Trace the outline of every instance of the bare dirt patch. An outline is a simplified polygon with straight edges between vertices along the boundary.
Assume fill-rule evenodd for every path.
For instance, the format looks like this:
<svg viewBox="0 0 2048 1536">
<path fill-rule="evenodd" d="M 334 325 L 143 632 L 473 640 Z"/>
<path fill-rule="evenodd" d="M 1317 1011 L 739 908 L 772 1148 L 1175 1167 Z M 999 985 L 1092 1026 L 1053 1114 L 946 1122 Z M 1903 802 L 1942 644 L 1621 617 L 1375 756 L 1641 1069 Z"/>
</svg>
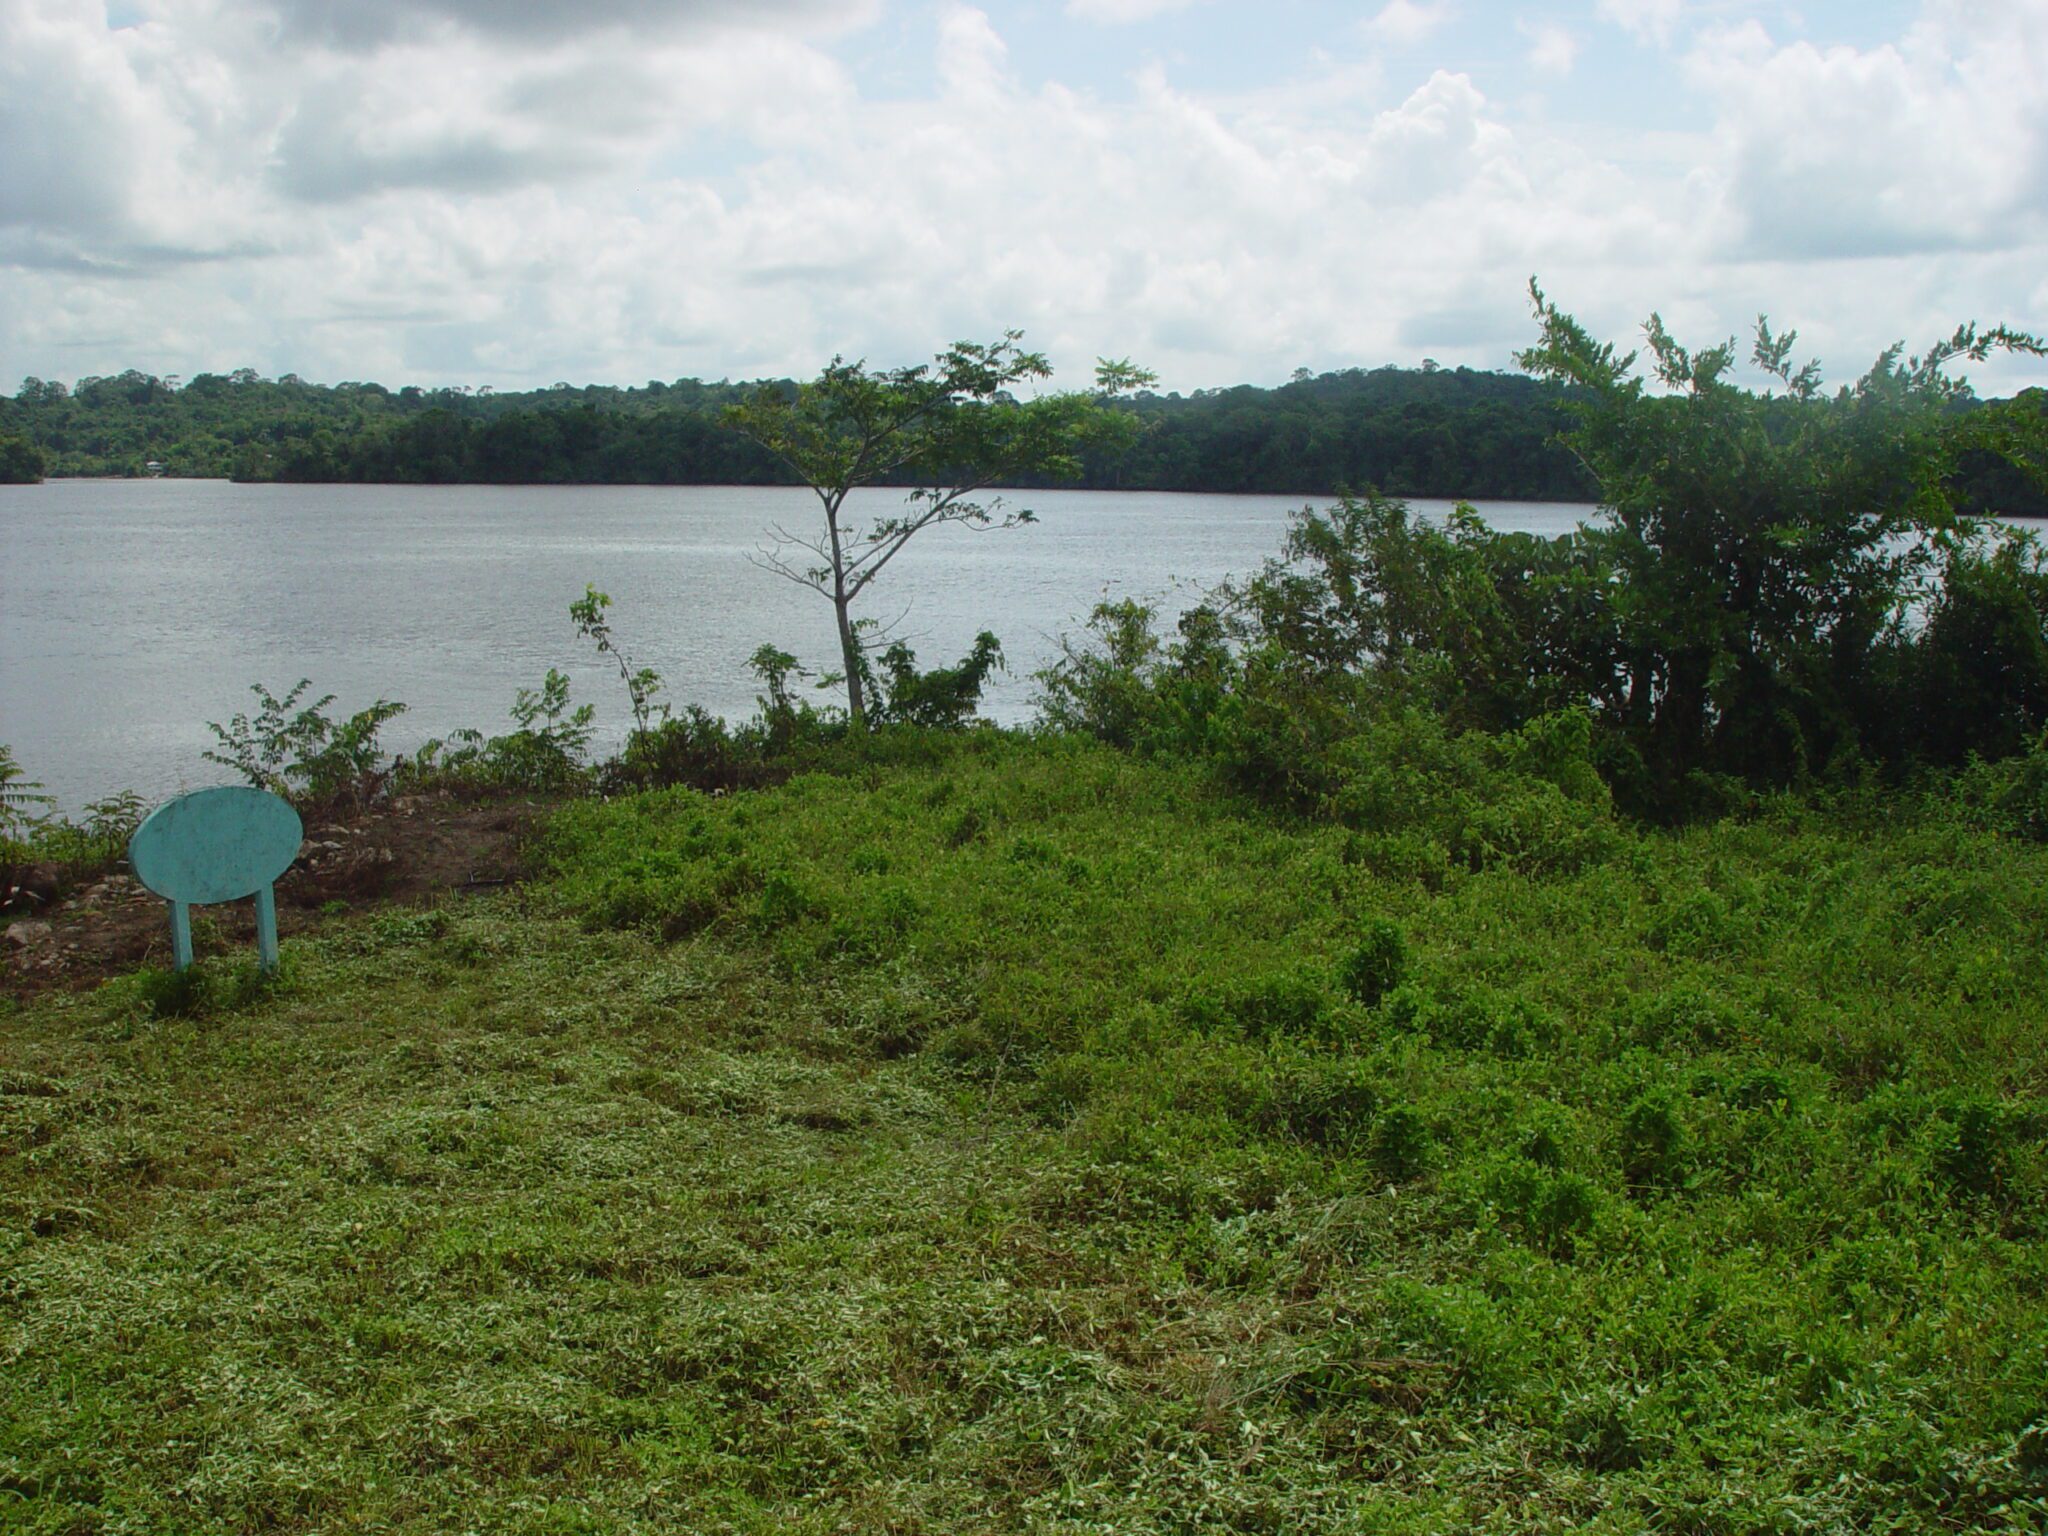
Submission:
<svg viewBox="0 0 2048 1536">
<path fill-rule="evenodd" d="M 309 818 L 299 857 L 276 885 L 280 934 L 302 933 L 337 910 L 424 903 L 449 893 L 501 887 L 522 877 L 526 839 L 549 802 L 526 798 L 468 801 L 443 794 L 408 796 L 345 820 Z M 0 930 L 0 990 L 21 994 L 56 988 L 84 988 L 143 966 L 171 964 L 166 903 L 135 882 L 124 868 L 58 897 Z M 193 910 L 195 953 L 202 955 L 248 950 L 254 944 L 254 903 L 248 900 Z"/>
</svg>

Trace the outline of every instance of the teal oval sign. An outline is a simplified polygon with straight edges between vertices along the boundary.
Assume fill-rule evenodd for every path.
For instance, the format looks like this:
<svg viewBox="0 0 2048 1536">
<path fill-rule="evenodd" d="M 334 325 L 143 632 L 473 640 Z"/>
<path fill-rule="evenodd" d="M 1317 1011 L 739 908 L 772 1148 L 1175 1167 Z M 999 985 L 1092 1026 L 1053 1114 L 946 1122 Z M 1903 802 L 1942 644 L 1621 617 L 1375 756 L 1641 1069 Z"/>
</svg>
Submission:
<svg viewBox="0 0 2048 1536">
<path fill-rule="evenodd" d="M 129 843 L 129 857 L 136 878 L 151 891 L 173 902 L 203 905 L 233 900 L 260 892 L 286 871 L 296 857 L 304 834 L 298 813 L 278 795 L 251 787 L 230 786 L 199 790 L 159 805 L 140 825 Z"/>
</svg>

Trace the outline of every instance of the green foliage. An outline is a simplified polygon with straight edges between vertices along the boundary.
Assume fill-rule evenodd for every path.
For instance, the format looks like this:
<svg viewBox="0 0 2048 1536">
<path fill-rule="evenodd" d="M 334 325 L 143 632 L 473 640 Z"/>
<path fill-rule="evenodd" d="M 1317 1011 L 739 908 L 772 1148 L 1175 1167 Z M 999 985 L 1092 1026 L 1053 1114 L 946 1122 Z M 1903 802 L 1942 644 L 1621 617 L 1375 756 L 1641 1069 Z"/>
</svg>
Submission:
<svg viewBox="0 0 2048 1536">
<path fill-rule="evenodd" d="M 249 1007 L 286 984 L 286 972 L 266 973 L 252 960 L 205 959 L 181 971 L 144 967 L 118 985 L 132 997 L 139 1012 L 151 1019 L 202 1019 Z"/>
<path fill-rule="evenodd" d="M 1435 1147 L 1435 1138 L 1425 1118 L 1411 1106 L 1395 1105 L 1383 1111 L 1374 1121 L 1368 1144 L 1368 1156 L 1372 1167 L 1381 1176 L 1396 1183 L 1412 1180 L 1428 1170 Z"/>
<path fill-rule="evenodd" d="M 0 430 L 0 484 L 33 484 L 42 481 L 48 462 L 41 449 L 25 435 Z"/>
<path fill-rule="evenodd" d="M 1689 1163 L 1690 1139 L 1673 1096 L 1665 1091 L 1639 1097 L 1625 1108 L 1620 1119 L 1620 1154 L 1623 1177 L 1632 1188 L 1673 1185 L 1682 1182 Z"/>
<path fill-rule="evenodd" d="M 65 384 L 32 378 L 0 406 L 0 430 L 32 438 L 55 475 L 138 475 L 153 458 L 171 475 L 296 481 L 767 485 L 794 483 L 790 471 L 758 445 L 723 424 L 722 411 L 760 386 L 680 379 L 631 387 L 560 384 L 530 391 L 388 388 L 369 382 L 323 386 L 241 370 L 179 382 L 135 372 Z M 1567 425 L 1564 389 L 1546 381 L 1466 368 L 1385 367 L 1307 375 L 1272 390 L 1248 385 L 1161 395 L 1139 383 L 1125 401 L 1141 428 L 1131 443 L 1083 450 L 1078 484 L 1092 489 L 1337 494 L 1348 487 L 1377 486 L 1395 495 L 1446 499 L 1586 501 L 1598 488 L 1556 435 Z M 2048 496 L 1998 456 L 1965 448 L 1958 458 L 1961 494 L 1974 512 L 2048 516 Z M 2040 390 L 2008 403 L 1957 402 L 1960 410 L 2017 413 L 2048 409 Z M 1129 388 L 1130 373 L 1113 371 L 1108 382 Z"/>
<path fill-rule="evenodd" d="M 1999 539 L 1988 548 L 1972 543 L 1951 550 L 1923 630 L 1912 649 L 1912 717 L 1919 725 L 1908 744 L 1930 760 L 1954 765 L 1973 755 L 1996 759 L 2022 752 L 2048 728 L 2048 558 L 2037 536 L 2030 532 Z"/>
<path fill-rule="evenodd" d="M 302 679 L 282 696 L 273 695 L 260 683 L 251 686 L 261 705 L 254 718 L 238 712 L 226 726 L 210 721 L 207 726 L 222 749 L 205 751 L 204 758 L 240 772 L 250 785 L 288 797 L 304 807 L 365 806 L 381 793 L 390 770 L 377 738 L 383 725 L 405 711 L 406 705 L 382 699 L 345 720 L 336 721 L 324 712 L 335 696 L 325 695 L 308 705 L 299 703 L 311 680 Z"/>
<path fill-rule="evenodd" d="M 722 792 L 776 782 L 788 774 L 777 755 L 791 745 L 787 739 L 777 743 L 758 733 L 733 729 L 698 706 L 691 706 L 630 738 L 619 756 L 599 769 L 599 783 L 609 791 L 685 786 L 700 790 Z"/>
<path fill-rule="evenodd" d="M 1758 395 L 1729 384 L 1730 348 L 1694 357 L 1651 322 L 1659 395 L 1539 295 L 1543 340 L 1525 364 L 1572 387 L 1573 445 L 1603 484 L 1604 520 L 1558 540 L 1496 533 L 1466 506 L 1435 524 L 1372 492 L 1294 516 L 1282 555 L 1183 617 L 1180 643 L 1163 644 L 1143 604 L 1105 604 L 1039 679 L 1045 723 L 1141 751 L 1205 758 L 1234 786 L 1295 811 L 1332 814 L 1370 836 L 1383 866 L 1599 859 L 1610 791 L 1633 814 L 1678 818 L 1739 810 L 1753 791 L 2018 753 L 2048 729 L 2048 577 L 2036 538 L 1969 522 L 1958 468 L 1969 454 L 2039 471 L 2048 464 L 2048 411 L 1967 407 L 1968 392 L 1942 369 L 1995 348 L 2039 351 L 2031 336 L 1970 330 L 1904 365 L 1893 352 L 1853 388 L 1822 399 L 1811 369 L 1792 371 L 1785 338 L 1760 329 L 1754 355 L 1783 391 Z"/>
<path fill-rule="evenodd" d="M 0 744 L 0 837 L 11 838 L 31 827 L 37 818 L 37 808 L 54 804 L 53 798 L 43 792 L 41 782 L 29 780 L 7 746 Z"/>
<path fill-rule="evenodd" d="M 1003 668 L 1001 645 L 994 633 L 981 631 L 968 655 L 953 667 L 937 667 L 925 672 L 918 671 L 914 652 L 900 641 L 892 644 L 879 654 L 879 666 L 869 671 L 865 696 L 872 701 L 870 715 L 874 724 L 899 724 L 925 729 L 958 730 L 970 723 L 989 673 Z"/>
<path fill-rule="evenodd" d="M 1357 941 L 1341 960 L 1339 979 L 1346 993 L 1363 1007 L 1375 1007 L 1404 980 L 1408 964 L 1408 946 L 1399 925 L 1384 917 L 1372 916 L 1360 924 Z"/>
<path fill-rule="evenodd" d="M 1593 338 L 1531 285 L 1542 337 L 1520 358 L 1525 368 L 1566 385 L 1576 424 L 1567 441 L 1599 482 L 1605 521 L 1587 533 L 1589 547 L 1612 574 L 1615 630 L 1610 716 L 1648 774 L 1631 792 L 1644 803 L 1683 807 L 1690 775 L 1724 773 L 1771 784 L 1797 781 L 1853 754 L 1879 755 L 1895 744 L 1894 716 L 1904 701 L 1886 687 L 1885 658 L 1897 643 L 1918 581 L 1950 537 L 1970 538 L 1957 478 L 1965 451 L 1994 456 L 2039 476 L 2048 472 L 2048 417 L 2027 410 L 1959 411 L 1971 394 L 1946 368 L 2001 350 L 2041 356 L 2043 342 L 2019 331 L 1965 327 L 1916 358 L 1892 347 L 1857 384 L 1823 397 L 1816 364 L 1792 369 L 1793 334 L 1775 335 L 1760 319 L 1750 357 L 1779 388 L 1760 395 L 1730 382 L 1735 343 L 1689 352 L 1653 314 L 1645 329 L 1652 374 L 1665 393 L 1652 393 L 1627 357 Z M 2040 708 L 2043 613 L 2010 570 L 1993 583 L 1980 560 L 1951 561 L 1952 596 L 1937 604 L 1930 640 L 1937 688 L 1957 662 L 1981 679 L 2017 662 L 2037 677 L 1978 682 L 1936 699 L 1916 750 L 1946 738 L 1967 749 L 1986 728 L 1967 713 L 1984 702 Z M 1962 656 L 1957 632 L 1990 644 L 1988 655 Z"/>
<path fill-rule="evenodd" d="M 87 803 L 79 820 L 51 814 L 47 808 L 55 803 L 36 781 L 27 780 L 8 747 L 0 744 L 0 910 L 28 912 L 49 902 L 80 881 L 101 875 L 125 859 L 127 844 L 147 809 L 140 796 L 128 791 Z"/>
<path fill-rule="evenodd" d="M 471 728 L 423 743 L 410 762 L 399 765 L 401 780 L 407 785 L 451 785 L 466 789 L 558 793 L 583 789 L 592 774 L 586 758 L 593 729 L 594 705 L 570 706 L 570 681 L 566 675 L 550 667 L 539 690 L 519 688 L 510 711 L 516 730 L 489 738 Z M 636 733 L 634 742 L 645 740 L 651 733 Z M 647 748 L 634 761 L 645 765 Z M 664 718 L 663 730 L 677 723 Z"/>
<path fill-rule="evenodd" d="M 1974 761 L 1952 779 L 1943 781 L 1931 798 L 1977 825 L 2036 842 L 2048 842 L 2048 731 L 2044 731 L 2023 755 L 1990 762 Z"/>
</svg>

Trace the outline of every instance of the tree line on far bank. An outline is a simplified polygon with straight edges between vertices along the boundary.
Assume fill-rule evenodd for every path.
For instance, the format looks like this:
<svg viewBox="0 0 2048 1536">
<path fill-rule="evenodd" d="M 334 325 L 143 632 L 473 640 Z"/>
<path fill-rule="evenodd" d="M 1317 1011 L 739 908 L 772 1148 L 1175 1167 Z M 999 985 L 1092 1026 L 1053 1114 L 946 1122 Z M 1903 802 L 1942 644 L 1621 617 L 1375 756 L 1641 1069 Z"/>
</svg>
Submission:
<svg viewBox="0 0 2048 1536">
<path fill-rule="evenodd" d="M 310 384 L 290 374 L 272 381 L 247 369 L 180 382 L 135 371 L 65 384 L 31 378 L 0 404 L 0 437 L 12 437 L 52 476 L 161 474 L 293 482 L 630 484 L 793 484 L 788 468 L 720 420 L 723 408 L 751 397 L 760 386 L 686 379 L 634 388 L 558 385 L 531 391 L 389 389 L 372 383 Z M 1316 494 L 1367 484 L 1410 496 L 1584 500 L 1593 489 L 1578 463 L 1554 441 L 1562 424 L 1560 390 L 1526 377 L 1433 365 L 1307 374 L 1272 390 L 1249 385 L 1184 394 L 1146 392 L 1124 403 L 1145 428 L 1129 446 L 1088 455 L 1074 484 L 1082 488 Z"/>
<path fill-rule="evenodd" d="M 548 484 L 792 484 L 787 466 L 723 422 L 724 408 L 751 397 L 759 385 L 685 379 L 636 387 L 555 385 L 530 391 L 401 388 L 354 382 L 329 386 L 242 370 L 181 380 L 134 371 L 65 384 L 31 377 L 0 403 L 0 483 L 70 476 L 166 476 L 290 482 Z M 1297 374 L 1276 389 L 1245 385 L 1188 394 L 1143 392 L 1120 403 L 1143 427 L 1129 443 L 1085 454 L 1076 488 L 1321 495 L 1365 487 L 1407 497 L 1587 501 L 1597 496 L 1592 479 L 1558 439 L 1568 420 L 1567 390 L 1555 383 L 1507 373 L 1429 365 Z M 2048 498 L 1992 460 L 1961 465 L 1968 502 L 1981 511 L 2048 517 Z M 2028 391 L 2048 412 L 2048 392 Z"/>
</svg>

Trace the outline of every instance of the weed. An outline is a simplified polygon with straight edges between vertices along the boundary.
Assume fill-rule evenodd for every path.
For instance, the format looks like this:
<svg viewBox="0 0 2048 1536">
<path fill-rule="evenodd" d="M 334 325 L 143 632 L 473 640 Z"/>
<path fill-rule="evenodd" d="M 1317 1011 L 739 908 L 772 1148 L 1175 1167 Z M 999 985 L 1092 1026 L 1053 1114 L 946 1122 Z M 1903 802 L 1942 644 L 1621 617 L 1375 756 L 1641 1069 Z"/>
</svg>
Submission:
<svg viewBox="0 0 2048 1536">
<path fill-rule="evenodd" d="M 1405 979 L 1408 963 L 1407 944 L 1399 926 L 1385 918 L 1373 917 L 1361 924 L 1357 942 L 1343 959 L 1339 979 L 1348 995 L 1365 1007 L 1374 1007 Z"/>
</svg>

